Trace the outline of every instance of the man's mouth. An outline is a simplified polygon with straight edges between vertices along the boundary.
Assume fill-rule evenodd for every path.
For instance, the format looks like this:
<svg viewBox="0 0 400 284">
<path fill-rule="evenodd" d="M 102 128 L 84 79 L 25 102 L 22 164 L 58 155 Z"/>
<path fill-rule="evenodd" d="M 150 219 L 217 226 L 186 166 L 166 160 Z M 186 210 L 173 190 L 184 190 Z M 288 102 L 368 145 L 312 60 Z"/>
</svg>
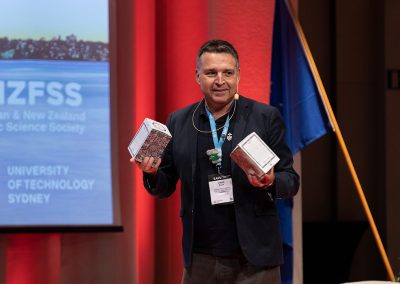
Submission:
<svg viewBox="0 0 400 284">
<path fill-rule="evenodd" d="M 224 93 L 228 91 L 227 89 L 214 89 L 213 92 L 217 94 Z"/>
</svg>

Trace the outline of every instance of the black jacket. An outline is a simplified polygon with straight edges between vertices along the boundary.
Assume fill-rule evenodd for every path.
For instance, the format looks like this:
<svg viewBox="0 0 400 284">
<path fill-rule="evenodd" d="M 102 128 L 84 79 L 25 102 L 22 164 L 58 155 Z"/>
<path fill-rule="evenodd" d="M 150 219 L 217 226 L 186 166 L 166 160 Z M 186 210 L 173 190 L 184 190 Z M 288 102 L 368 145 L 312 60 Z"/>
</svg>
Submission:
<svg viewBox="0 0 400 284">
<path fill-rule="evenodd" d="M 174 192 L 177 181 L 181 179 L 181 208 L 180 212 L 183 228 L 183 236 L 182 241 L 185 267 L 191 266 L 193 247 L 193 222 L 196 211 L 194 207 L 194 188 L 196 169 L 197 137 L 198 133 L 192 125 L 192 115 L 197 103 L 170 114 L 167 125 L 173 137 L 163 155 L 162 162 L 155 178 L 144 174 L 144 184 L 149 193 L 159 198 L 164 198 L 169 196 Z M 252 187 L 249 183 L 246 175 L 233 161 L 231 170 L 233 182 L 234 203 L 239 243 L 244 255 L 251 264 L 259 266 L 274 266 L 279 265 L 283 262 L 281 238 L 276 207 L 266 190 Z M 299 177 L 292 167 L 293 162 L 292 155 L 285 142 L 285 134 L 283 122 L 277 109 L 272 107 L 241 96 L 237 104 L 234 127 L 232 145 L 236 145 L 246 136 L 252 132 L 256 132 L 277 155 L 281 159 L 275 167 L 275 183 L 267 189 L 272 195 L 273 199 L 291 197 L 297 193 L 299 186 Z M 195 114 L 194 121 L 198 121 L 198 110 Z"/>
</svg>

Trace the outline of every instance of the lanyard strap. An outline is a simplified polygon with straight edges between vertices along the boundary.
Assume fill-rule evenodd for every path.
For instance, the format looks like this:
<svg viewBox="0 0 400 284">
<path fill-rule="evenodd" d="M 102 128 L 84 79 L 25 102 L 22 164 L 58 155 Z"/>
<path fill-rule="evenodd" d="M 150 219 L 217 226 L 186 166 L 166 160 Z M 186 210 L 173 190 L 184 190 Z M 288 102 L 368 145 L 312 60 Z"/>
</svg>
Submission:
<svg viewBox="0 0 400 284">
<path fill-rule="evenodd" d="M 210 111 L 209 111 L 206 106 L 205 109 L 209 118 L 210 128 L 211 126 L 212 135 L 214 146 L 219 152 L 221 157 L 219 162 L 215 164 L 219 170 L 222 166 L 222 146 L 225 141 L 229 127 L 229 121 L 230 121 L 229 117 L 229 113 L 228 113 L 221 135 L 219 139 L 218 138 L 216 126 L 216 123 L 214 118 Z"/>
</svg>

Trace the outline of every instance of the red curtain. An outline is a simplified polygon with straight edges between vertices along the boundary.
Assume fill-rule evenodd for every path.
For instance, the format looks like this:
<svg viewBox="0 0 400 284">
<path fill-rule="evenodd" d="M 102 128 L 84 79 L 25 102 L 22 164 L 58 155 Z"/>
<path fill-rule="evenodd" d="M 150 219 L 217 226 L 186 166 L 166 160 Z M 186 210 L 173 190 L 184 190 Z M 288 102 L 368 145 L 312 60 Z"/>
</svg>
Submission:
<svg viewBox="0 0 400 284">
<path fill-rule="evenodd" d="M 118 104 L 118 148 L 121 211 L 124 233 L 49 234 L 7 235 L 0 239 L 1 260 L 4 265 L 0 272 L 0 283 L 12 284 L 105 283 L 180 283 L 182 268 L 181 245 L 181 226 L 179 217 L 180 197 L 179 190 L 171 197 L 165 200 L 156 200 L 147 194 L 142 185 L 141 173 L 130 163 L 126 147 L 142 120 L 147 117 L 164 122 L 170 112 L 201 99 L 201 94 L 195 80 L 195 61 L 198 47 L 207 40 L 213 38 L 221 38 L 232 42 L 239 52 L 241 67 L 240 93 L 267 103 L 270 89 L 270 61 L 274 0 L 268 0 L 223 0 L 215 1 L 193 0 L 189 1 L 167 0 L 115 0 L 111 3 L 116 9 L 115 29 L 110 38 L 116 40 L 116 66 L 112 69 Z"/>
</svg>

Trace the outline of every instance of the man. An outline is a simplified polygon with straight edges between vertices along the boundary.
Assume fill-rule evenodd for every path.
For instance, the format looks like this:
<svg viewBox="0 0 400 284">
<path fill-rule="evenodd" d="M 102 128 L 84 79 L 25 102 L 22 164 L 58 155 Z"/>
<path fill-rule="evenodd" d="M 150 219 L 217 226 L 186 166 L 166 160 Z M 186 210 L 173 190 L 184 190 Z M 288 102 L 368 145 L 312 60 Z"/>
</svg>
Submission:
<svg viewBox="0 0 400 284">
<path fill-rule="evenodd" d="M 278 219 L 274 199 L 294 196 L 298 192 L 299 178 L 292 166 L 293 161 L 291 153 L 284 141 L 284 125 L 277 110 L 270 106 L 246 98 L 237 94 L 240 75 L 239 59 L 236 51 L 230 43 L 222 40 L 210 40 L 201 47 L 198 53 L 196 71 L 196 79 L 203 94 L 203 100 L 171 114 L 167 122 L 172 138 L 161 159 L 155 165 L 153 158 L 146 157 L 142 162 L 137 164 L 144 173 L 144 184 L 149 193 L 160 198 L 168 197 L 174 192 L 177 181 L 181 180 L 181 216 L 183 228 L 183 239 L 184 272 L 182 283 L 280 283 L 279 266 L 283 261 Z M 230 158 L 230 153 L 241 140 L 252 132 L 256 132 L 277 155 L 280 159 L 279 163 L 269 172 L 260 178 L 253 175 L 246 175 Z"/>
</svg>

